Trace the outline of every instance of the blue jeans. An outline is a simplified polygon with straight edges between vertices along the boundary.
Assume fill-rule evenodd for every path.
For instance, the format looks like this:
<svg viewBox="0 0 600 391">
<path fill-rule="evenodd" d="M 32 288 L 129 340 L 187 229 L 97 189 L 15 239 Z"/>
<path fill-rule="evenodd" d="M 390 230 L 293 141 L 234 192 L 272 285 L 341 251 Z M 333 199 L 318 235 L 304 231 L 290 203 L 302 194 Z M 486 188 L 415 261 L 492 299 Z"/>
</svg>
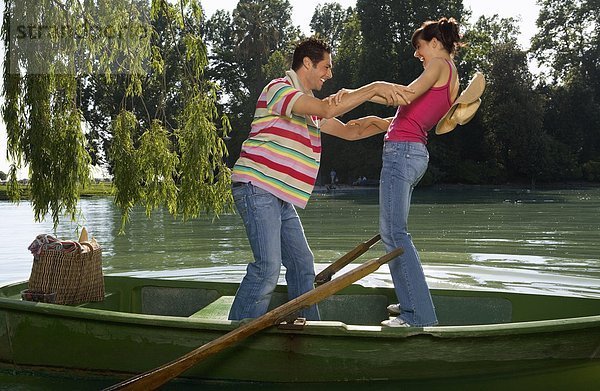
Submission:
<svg viewBox="0 0 600 391">
<path fill-rule="evenodd" d="M 383 163 L 380 180 L 380 235 L 387 251 L 400 247 L 404 249 L 404 254 L 388 263 L 401 311 L 399 317 L 412 326 L 429 326 L 437 324 L 435 311 L 418 253 L 407 230 L 407 224 L 413 189 L 424 175 L 428 165 L 429 155 L 425 144 L 413 142 L 385 142 L 383 152 Z"/>
<path fill-rule="evenodd" d="M 246 274 L 239 287 L 229 314 L 229 319 L 234 320 L 259 317 L 267 312 L 273 292 L 277 284 L 282 264 L 286 269 L 285 279 L 287 283 L 288 299 L 293 299 L 314 288 L 314 256 L 308 245 L 300 219 L 293 205 L 278 198 L 264 190 L 249 183 L 234 187 L 232 191 L 236 207 L 244 223 L 247 235 L 255 260 L 248 264 Z M 300 316 L 310 320 L 320 320 L 317 306 L 313 305 L 301 311 Z"/>
</svg>

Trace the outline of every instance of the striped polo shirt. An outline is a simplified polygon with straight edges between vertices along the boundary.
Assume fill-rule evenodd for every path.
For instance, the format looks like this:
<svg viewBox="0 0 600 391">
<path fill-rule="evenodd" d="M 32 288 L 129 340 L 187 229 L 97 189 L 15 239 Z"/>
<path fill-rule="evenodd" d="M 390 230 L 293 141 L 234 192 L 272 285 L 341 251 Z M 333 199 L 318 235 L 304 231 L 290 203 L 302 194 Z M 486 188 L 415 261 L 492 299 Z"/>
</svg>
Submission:
<svg viewBox="0 0 600 391">
<path fill-rule="evenodd" d="M 233 168 L 232 182 L 250 182 L 254 185 L 267 191 L 284 201 L 289 202 L 304 209 L 313 190 L 319 168 L 321 151 L 321 142 L 318 117 L 300 116 L 292 113 L 293 104 L 304 94 L 312 95 L 311 91 L 304 92 L 295 72 L 291 70 L 286 73 L 286 77 L 271 81 L 263 90 L 258 99 L 250 133 L 242 145 L 239 158 Z"/>
</svg>

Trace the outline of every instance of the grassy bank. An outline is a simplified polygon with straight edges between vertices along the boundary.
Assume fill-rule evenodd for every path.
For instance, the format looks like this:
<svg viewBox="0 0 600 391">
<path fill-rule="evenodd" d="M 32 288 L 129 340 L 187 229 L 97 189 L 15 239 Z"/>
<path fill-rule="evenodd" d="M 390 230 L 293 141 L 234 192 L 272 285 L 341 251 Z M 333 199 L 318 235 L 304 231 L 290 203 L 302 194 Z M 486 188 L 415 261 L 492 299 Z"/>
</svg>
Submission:
<svg viewBox="0 0 600 391">
<path fill-rule="evenodd" d="M 107 196 L 111 195 L 112 187 L 112 183 L 94 183 L 90 184 L 84 188 L 80 194 L 81 197 L 102 196 Z M 0 200 L 8 200 L 7 185 L 5 184 L 0 184 Z M 27 185 L 21 185 L 21 199 L 29 199 L 29 189 Z"/>
</svg>

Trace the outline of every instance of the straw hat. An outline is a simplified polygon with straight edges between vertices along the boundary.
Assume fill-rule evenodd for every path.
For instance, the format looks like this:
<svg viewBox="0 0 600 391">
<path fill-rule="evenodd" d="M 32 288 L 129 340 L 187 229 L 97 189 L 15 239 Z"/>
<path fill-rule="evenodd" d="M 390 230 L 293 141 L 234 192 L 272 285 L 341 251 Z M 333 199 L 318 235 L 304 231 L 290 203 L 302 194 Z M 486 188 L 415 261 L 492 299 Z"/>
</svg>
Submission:
<svg viewBox="0 0 600 391">
<path fill-rule="evenodd" d="M 435 134 L 443 134 L 451 131 L 458 125 L 463 125 L 470 121 L 474 116 L 481 103 L 480 97 L 485 89 L 485 78 L 481 72 L 476 72 L 466 88 L 455 101 L 445 115 L 441 118 L 436 127 Z"/>
</svg>

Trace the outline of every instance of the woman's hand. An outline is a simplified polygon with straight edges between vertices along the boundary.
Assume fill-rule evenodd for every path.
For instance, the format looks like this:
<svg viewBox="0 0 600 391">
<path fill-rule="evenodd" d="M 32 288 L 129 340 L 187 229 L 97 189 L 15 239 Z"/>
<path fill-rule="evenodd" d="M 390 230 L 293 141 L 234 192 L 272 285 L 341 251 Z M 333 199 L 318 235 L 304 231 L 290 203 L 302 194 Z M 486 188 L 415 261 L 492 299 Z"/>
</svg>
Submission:
<svg viewBox="0 0 600 391">
<path fill-rule="evenodd" d="M 365 129 L 370 126 L 373 125 L 374 119 L 378 117 L 372 116 L 368 116 L 361 118 L 355 119 L 348 121 L 346 125 L 349 127 L 365 128 Z"/>
<path fill-rule="evenodd" d="M 406 86 L 398 84 L 381 81 L 375 82 L 376 90 L 376 96 L 381 98 L 385 101 L 388 106 L 394 106 L 407 105 L 411 103 L 411 99 L 410 97 L 414 94 L 414 90 Z"/>
<path fill-rule="evenodd" d="M 348 121 L 346 124 L 347 129 L 354 134 L 356 139 L 360 139 L 364 138 L 387 131 L 389 125 L 389 121 L 376 116 L 368 116 Z"/>
<path fill-rule="evenodd" d="M 380 103 L 384 102 L 389 106 L 409 105 L 411 101 L 410 95 L 414 94 L 414 90 L 406 86 L 398 84 L 381 81 L 372 83 L 375 91 L 374 100 Z M 354 91 L 354 90 L 343 88 L 336 93 L 331 95 L 325 99 L 327 100 L 329 105 L 340 105 L 344 95 L 348 94 Z"/>
<path fill-rule="evenodd" d="M 333 94 L 326 98 L 325 98 L 328 102 L 331 107 L 332 104 L 337 106 L 342 101 L 342 97 L 347 94 L 353 91 L 354 90 L 343 88 L 336 92 L 338 93 Z"/>
<path fill-rule="evenodd" d="M 389 119 L 384 119 L 377 116 L 368 116 L 357 119 L 354 119 L 347 122 L 347 127 L 357 127 L 360 129 L 366 129 L 372 127 L 379 129 L 381 131 L 386 131 L 389 125 L 390 121 Z"/>
</svg>

